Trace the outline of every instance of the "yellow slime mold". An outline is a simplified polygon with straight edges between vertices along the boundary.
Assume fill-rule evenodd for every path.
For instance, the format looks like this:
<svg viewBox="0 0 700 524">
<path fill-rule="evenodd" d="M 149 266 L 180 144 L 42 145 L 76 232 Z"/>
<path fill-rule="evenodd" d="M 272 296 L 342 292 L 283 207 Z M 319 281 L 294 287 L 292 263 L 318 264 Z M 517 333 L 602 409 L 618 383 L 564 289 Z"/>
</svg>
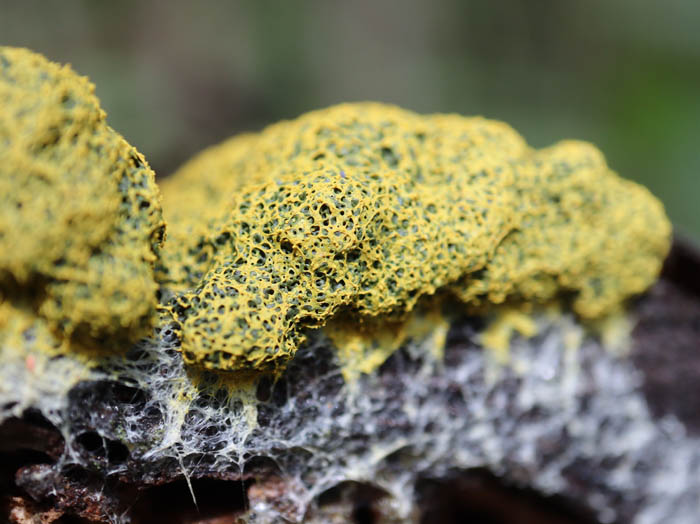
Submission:
<svg viewBox="0 0 700 524">
<path fill-rule="evenodd" d="M 168 307 L 182 328 L 182 350 L 186 362 L 223 370 L 278 370 L 293 356 L 307 328 L 319 327 L 338 314 L 401 322 L 421 298 L 440 290 L 479 310 L 500 302 L 542 303 L 563 295 L 571 297 L 573 310 L 583 317 L 596 317 L 614 309 L 628 296 L 643 291 L 656 277 L 669 246 L 671 228 L 660 203 L 639 185 L 623 180 L 608 169 L 601 154 L 592 145 L 568 141 L 540 151 L 532 150 L 514 130 L 502 123 L 453 115 L 419 115 L 379 103 L 344 104 L 271 126 L 259 134 L 234 138 L 201 154 L 163 184 L 164 204 L 170 235 L 157 276 L 175 295 Z"/>
<path fill-rule="evenodd" d="M 107 124 L 91 83 L 73 72 L 68 66 L 60 66 L 29 50 L 0 47 L 0 240 L 0 291 L 8 302 L 24 304 L 19 309 L 4 305 L 2 314 L 16 319 L 19 313 L 10 315 L 11 309 L 29 311 L 38 316 L 42 334 L 49 330 L 60 338 L 73 336 L 132 340 L 149 332 L 157 302 L 153 270 L 164 229 L 160 208 L 160 198 L 153 173 L 141 155 Z M 51 352 L 59 342 L 45 344 Z"/>
</svg>

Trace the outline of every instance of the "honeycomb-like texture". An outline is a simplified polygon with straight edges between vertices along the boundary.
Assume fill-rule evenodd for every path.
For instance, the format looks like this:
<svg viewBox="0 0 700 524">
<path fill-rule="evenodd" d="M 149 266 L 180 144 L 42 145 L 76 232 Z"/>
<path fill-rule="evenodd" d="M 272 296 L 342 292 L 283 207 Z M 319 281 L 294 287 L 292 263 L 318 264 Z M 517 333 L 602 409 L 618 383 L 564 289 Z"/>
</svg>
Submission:
<svg viewBox="0 0 700 524">
<path fill-rule="evenodd" d="M 485 269 L 477 276 L 467 273 L 452 290 L 467 304 L 484 305 L 502 302 L 507 299 L 544 302 L 562 290 L 574 292 L 573 310 L 583 317 L 592 318 L 612 312 L 624 298 L 644 291 L 653 281 L 670 246 L 671 228 L 660 202 L 643 187 L 621 178 L 610 172 L 601 153 L 593 146 L 584 142 L 564 141 L 554 146 L 535 152 L 516 166 L 517 207 L 517 226 L 499 245 Z"/>
<path fill-rule="evenodd" d="M 91 83 L 73 72 L 68 66 L 60 66 L 29 50 L 4 47 L 0 50 L 0 288 L 8 300 L 28 300 L 53 331 L 66 335 L 81 334 L 91 338 L 106 335 L 133 338 L 147 333 L 157 302 L 153 270 L 164 229 L 160 208 L 160 197 L 153 173 L 141 155 L 107 124 Z"/>
<path fill-rule="evenodd" d="M 212 231 L 221 229 L 237 206 L 233 199 L 237 192 L 267 183 L 288 181 L 291 185 L 308 178 L 331 175 L 330 184 L 364 184 L 367 194 L 361 203 L 386 213 L 382 206 L 391 204 L 404 205 L 403 191 L 427 200 L 423 207 L 432 215 L 454 205 L 462 217 L 427 216 L 433 230 L 445 222 L 462 223 L 454 226 L 468 232 L 467 246 L 475 246 L 472 256 L 477 259 L 507 231 L 512 197 L 507 190 L 514 182 L 509 164 L 527 152 L 527 147 L 521 137 L 505 124 L 482 119 L 443 115 L 427 118 L 395 107 L 372 103 L 342 105 L 304 115 L 297 120 L 275 124 L 258 135 L 247 134 L 234 138 L 199 155 L 162 184 L 165 216 L 169 224 L 169 242 L 165 246 L 166 267 L 161 279 L 177 291 L 197 286 L 212 263 L 212 251 L 217 250 Z M 324 198 L 321 192 L 336 189 L 320 186 L 308 194 L 313 203 Z M 468 191 L 471 202 L 461 202 L 459 196 Z M 370 202 L 375 197 L 385 200 L 385 204 Z M 409 237 L 416 229 L 404 226 Z M 392 231 L 397 229 L 395 223 L 386 226 Z M 388 189 L 393 191 L 383 197 L 380 193 Z"/>
<path fill-rule="evenodd" d="M 643 189 L 612 174 L 598 151 L 586 143 L 564 142 L 539 152 L 528 148 L 520 136 L 504 123 L 452 115 L 422 116 L 390 106 L 368 103 L 340 105 L 272 126 L 259 134 L 235 138 L 191 161 L 164 186 L 164 204 L 172 235 L 158 276 L 176 295 L 170 308 L 182 327 L 182 349 L 186 362 L 217 369 L 278 369 L 296 352 L 307 328 L 321 326 L 341 309 L 357 317 L 402 316 L 422 297 L 440 290 L 450 291 L 468 305 L 482 307 L 509 299 L 542 303 L 565 291 L 574 297 L 573 308 L 584 318 L 612 311 L 623 299 L 646 288 L 655 279 L 669 246 L 670 226 L 659 202 Z"/>
</svg>

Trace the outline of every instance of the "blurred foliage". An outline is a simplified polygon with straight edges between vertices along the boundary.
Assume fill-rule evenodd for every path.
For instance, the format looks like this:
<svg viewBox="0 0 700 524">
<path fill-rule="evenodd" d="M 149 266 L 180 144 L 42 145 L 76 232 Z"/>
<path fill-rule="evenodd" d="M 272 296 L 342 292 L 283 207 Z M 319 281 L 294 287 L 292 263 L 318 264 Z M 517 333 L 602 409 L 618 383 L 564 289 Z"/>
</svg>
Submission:
<svg viewBox="0 0 700 524">
<path fill-rule="evenodd" d="M 159 174 L 168 174 L 195 151 L 241 130 L 258 129 L 268 123 L 337 102 L 369 99 L 390 102 L 421 112 L 441 111 L 483 115 L 508 121 L 535 146 L 544 146 L 565 137 L 588 139 L 601 147 L 615 171 L 645 184 L 664 201 L 678 229 L 700 240 L 700 217 L 695 208 L 700 192 L 700 152 L 697 127 L 700 120 L 700 3 L 695 0 L 499 0 L 495 1 L 425 0 L 360 0 L 352 2 L 251 0 L 235 2 L 169 0 L 105 2 L 81 1 L 0 0 L 0 44 L 28 46 L 57 61 L 68 62 L 96 83 L 97 92 L 109 114 L 110 123 L 142 151 Z"/>
</svg>

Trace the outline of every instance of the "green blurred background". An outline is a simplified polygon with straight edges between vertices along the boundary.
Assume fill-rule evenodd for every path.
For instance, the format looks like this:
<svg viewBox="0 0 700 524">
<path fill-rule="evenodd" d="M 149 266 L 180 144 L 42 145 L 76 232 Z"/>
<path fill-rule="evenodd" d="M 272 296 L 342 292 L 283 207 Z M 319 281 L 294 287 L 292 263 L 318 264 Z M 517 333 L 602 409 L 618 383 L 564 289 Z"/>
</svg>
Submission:
<svg viewBox="0 0 700 524">
<path fill-rule="evenodd" d="M 258 129 L 273 121 L 337 102 L 369 99 L 392 102 L 415 111 L 478 114 L 510 122 L 533 146 L 543 146 L 564 138 L 586 139 L 599 145 L 615 170 L 650 187 L 664 202 L 679 231 L 700 241 L 700 215 L 697 211 L 700 189 L 700 2 L 696 0 L 533 0 L 475 1 L 442 0 L 278 1 L 78 1 L 0 0 L 0 44 L 30 47 L 57 61 L 69 63 L 93 80 L 112 125 L 143 152 L 159 175 L 166 175 L 195 152 L 238 131 Z"/>
</svg>

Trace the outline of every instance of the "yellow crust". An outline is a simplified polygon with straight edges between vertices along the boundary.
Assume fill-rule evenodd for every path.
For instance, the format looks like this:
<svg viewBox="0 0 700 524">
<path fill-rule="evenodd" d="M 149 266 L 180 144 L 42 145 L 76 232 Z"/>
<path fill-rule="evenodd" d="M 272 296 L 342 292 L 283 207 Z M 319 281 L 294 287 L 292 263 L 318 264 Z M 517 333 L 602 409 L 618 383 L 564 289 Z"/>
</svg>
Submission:
<svg viewBox="0 0 700 524">
<path fill-rule="evenodd" d="M 42 331 L 53 332 L 59 338 L 73 336 L 123 338 L 132 340 L 149 332 L 157 303 L 154 267 L 164 228 L 160 207 L 160 197 L 153 173 L 141 155 L 107 124 L 91 83 L 65 66 L 50 62 L 40 55 L 24 49 L 0 47 L 0 292 L 8 303 L 4 308 L 7 315 L 11 309 L 8 302 L 22 303 L 21 308 L 38 315 Z M 45 344 L 51 352 L 63 343 L 57 339 L 55 344 Z"/>
<path fill-rule="evenodd" d="M 587 143 L 568 141 L 540 151 L 530 149 L 519 135 L 504 123 L 452 115 L 421 115 L 383 104 L 363 103 L 336 106 L 273 125 L 259 134 L 236 137 L 201 154 L 163 184 L 164 206 L 170 231 L 158 277 L 175 295 L 168 308 L 182 327 L 182 350 L 186 362 L 223 370 L 279 370 L 303 341 L 305 328 L 322 326 L 341 310 L 346 315 L 401 321 L 421 297 L 441 290 L 480 310 L 505 301 L 543 303 L 563 293 L 573 298 L 572 307 L 581 317 L 596 317 L 614 309 L 628 296 L 642 291 L 654 281 L 669 247 L 670 225 L 659 202 L 643 188 L 611 173 L 599 151 Z"/>
</svg>

